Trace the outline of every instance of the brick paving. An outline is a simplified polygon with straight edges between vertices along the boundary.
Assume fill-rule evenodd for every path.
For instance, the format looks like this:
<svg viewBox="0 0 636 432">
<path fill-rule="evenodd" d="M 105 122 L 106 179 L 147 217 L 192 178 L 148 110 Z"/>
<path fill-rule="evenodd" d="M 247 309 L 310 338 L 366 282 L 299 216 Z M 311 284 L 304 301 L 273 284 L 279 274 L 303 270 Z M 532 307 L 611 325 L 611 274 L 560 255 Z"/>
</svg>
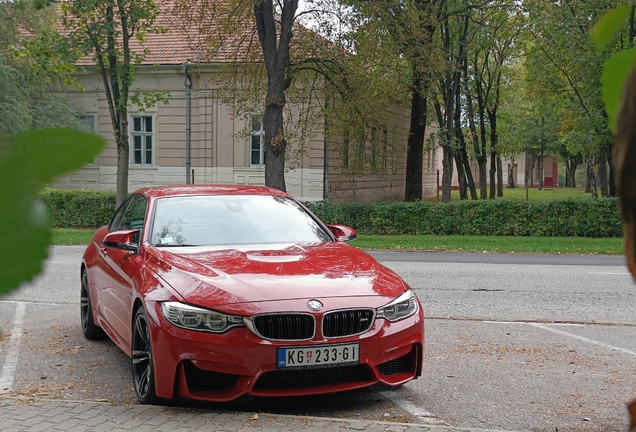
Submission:
<svg viewBox="0 0 636 432">
<path fill-rule="evenodd" d="M 140 405 L 120 406 L 102 402 L 95 402 L 42 399 L 26 399 L 6 398 L 0 400 L 0 428 L 3 432 L 34 431 L 63 431 L 67 432 L 84 431 L 132 431 L 139 432 L 150 431 L 189 432 L 193 431 L 248 432 L 291 431 L 324 432 L 348 431 L 419 432 L 488 432 L 482 429 L 460 428 L 441 426 L 373 421 L 358 419 L 325 418 L 271 414 L 222 411 L 191 408 Z"/>
</svg>

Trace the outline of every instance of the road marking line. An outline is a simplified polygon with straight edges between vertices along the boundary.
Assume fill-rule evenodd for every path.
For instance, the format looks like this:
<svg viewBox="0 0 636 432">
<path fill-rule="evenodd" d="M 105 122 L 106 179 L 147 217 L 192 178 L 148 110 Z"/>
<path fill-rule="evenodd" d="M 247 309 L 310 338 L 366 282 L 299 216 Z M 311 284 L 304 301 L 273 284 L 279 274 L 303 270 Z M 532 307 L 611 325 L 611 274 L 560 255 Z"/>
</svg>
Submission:
<svg viewBox="0 0 636 432">
<path fill-rule="evenodd" d="M 443 421 L 437 416 L 404 399 L 395 391 L 388 390 L 386 391 L 377 391 L 376 393 L 389 400 L 397 405 L 413 416 L 418 420 L 418 423 L 440 426 L 450 426 L 449 424 Z"/>
<path fill-rule="evenodd" d="M 629 276 L 632 274 L 628 272 L 590 272 L 587 274 L 592 275 L 622 275 Z"/>
<path fill-rule="evenodd" d="M 22 302 L 18 302 L 16 305 L 16 310 L 13 322 L 13 325 L 4 364 L 0 376 L 0 393 L 5 393 L 11 391 L 18 361 L 20 344 L 23 332 L 23 324 L 26 307 L 26 303 Z"/>
<path fill-rule="evenodd" d="M 523 321 L 482 321 L 483 323 L 498 324 L 516 324 L 525 325 L 529 324 L 531 325 L 536 324 L 540 324 L 538 323 Z M 546 323 L 543 325 L 558 326 L 564 326 L 581 327 L 585 326 L 584 324 L 574 323 Z"/>
<path fill-rule="evenodd" d="M 68 303 L 56 303 L 46 302 L 30 301 L 8 300 L 0 300 L 0 304 L 5 303 L 11 303 L 20 304 L 20 303 L 36 305 L 56 306 L 73 305 L 78 304 L 78 302 Z"/>
<path fill-rule="evenodd" d="M 618 347 L 601 342 L 581 336 L 552 328 L 541 324 L 535 323 L 528 323 L 529 325 L 570 337 L 595 345 L 610 349 L 634 356 L 636 356 L 636 352 L 626 349 Z"/>
<path fill-rule="evenodd" d="M 527 324 L 527 322 L 523 321 L 482 321 L 483 323 L 500 324 Z"/>
<path fill-rule="evenodd" d="M 582 327 L 586 326 L 584 324 L 570 323 L 547 323 L 542 325 L 551 326 L 561 326 L 578 327 Z M 538 323 L 527 323 L 532 325 L 536 324 L 540 324 Z"/>
</svg>

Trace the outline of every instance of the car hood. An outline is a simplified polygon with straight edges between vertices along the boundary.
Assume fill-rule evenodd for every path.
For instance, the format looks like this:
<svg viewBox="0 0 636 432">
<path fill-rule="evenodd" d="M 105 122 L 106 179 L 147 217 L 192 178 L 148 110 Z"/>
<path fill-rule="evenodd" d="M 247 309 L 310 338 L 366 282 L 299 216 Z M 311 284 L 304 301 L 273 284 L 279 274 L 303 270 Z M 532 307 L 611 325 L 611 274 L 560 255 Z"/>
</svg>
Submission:
<svg viewBox="0 0 636 432">
<path fill-rule="evenodd" d="M 230 249 L 214 248 L 203 250 L 199 248 L 149 248 L 147 264 L 181 296 L 186 302 L 206 307 L 244 303 L 314 298 L 321 299 L 329 298 L 374 296 L 378 298 L 378 305 L 386 303 L 387 299 L 395 298 L 407 289 L 401 278 L 391 270 L 381 265 L 371 256 L 342 242 L 316 244 L 251 246 Z"/>
</svg>

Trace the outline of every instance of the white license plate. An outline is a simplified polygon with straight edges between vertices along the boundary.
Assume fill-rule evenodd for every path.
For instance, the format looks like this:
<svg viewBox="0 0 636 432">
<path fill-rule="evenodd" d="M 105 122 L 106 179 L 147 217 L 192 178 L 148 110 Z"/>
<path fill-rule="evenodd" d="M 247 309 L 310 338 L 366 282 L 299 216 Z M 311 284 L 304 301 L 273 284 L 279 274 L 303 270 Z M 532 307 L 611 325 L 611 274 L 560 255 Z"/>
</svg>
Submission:
<svg viewBox="0 0 636 432">
<path fill-rule="evenodd" d="M 311 369 L 358 364 L 360 356 L 359 353 L 359 344 L 353 343 L 354 344 L 330 345 L 295 348 L 278 348 L 277 367 L 280 369 Z"/>
</svg>

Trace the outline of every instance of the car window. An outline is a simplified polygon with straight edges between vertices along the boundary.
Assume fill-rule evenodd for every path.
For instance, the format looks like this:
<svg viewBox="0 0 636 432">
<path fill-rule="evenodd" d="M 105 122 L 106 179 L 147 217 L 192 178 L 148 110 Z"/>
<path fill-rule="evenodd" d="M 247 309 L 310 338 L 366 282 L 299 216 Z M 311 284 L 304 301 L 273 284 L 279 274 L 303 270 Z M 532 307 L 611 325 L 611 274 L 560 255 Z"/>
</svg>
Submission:
<svg viewBox="0 0 636 432">
<path fill-rule="evenodd" d="M 117 210 L 110 223 L 108 228 L 109 232 L 112 232 L 118 230 L 118 228 L 121 224 L 121 221 L 125 211 L 130 203 L 131 199 L 129 199 L 123 202 Z"/>
<path fill-rule="evenodd" d="M 250 195 L 221 195 L 211 196 L 168 197 L 157 200 L 151 237 L 152 243 L 158 246 L 250 244 L 259 243 L 304 243 L 333 241 L 328 233 L 295 200 L 285 197 Z"/>
<path fill-rule="evenodd" d="M 109 231 L 114 231 L 136 229 L 142 229 L 147 206 L 147 200 L 142 195 L 135 195 L 128 199 L 120 208 L 114 217 L 109 228 Z"/>
</svg>

